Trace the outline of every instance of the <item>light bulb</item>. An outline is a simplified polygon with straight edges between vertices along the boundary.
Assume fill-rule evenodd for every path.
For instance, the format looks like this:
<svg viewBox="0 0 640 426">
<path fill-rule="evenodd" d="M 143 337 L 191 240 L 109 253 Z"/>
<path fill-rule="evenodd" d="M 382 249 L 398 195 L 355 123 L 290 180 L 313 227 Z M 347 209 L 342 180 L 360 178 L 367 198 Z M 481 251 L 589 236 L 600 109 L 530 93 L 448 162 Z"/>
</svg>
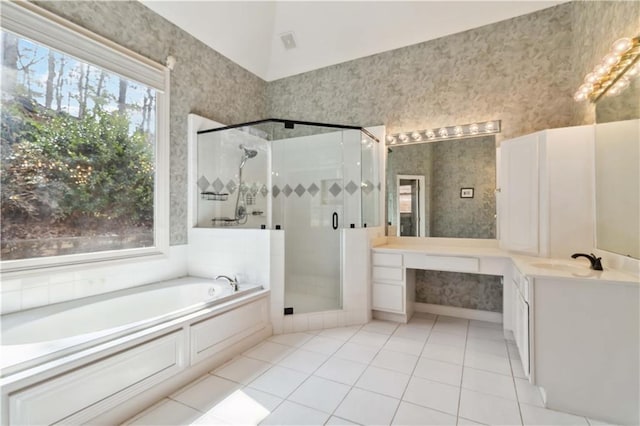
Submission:
<svg viewBox="0 0 640 426">
<path fill-rule="evenodd" d="M 401 142 L 404 143 L 408 142 L 408 138 L 409 139 L 407 135 L 403 133 L 400 133 L 398 137 Z"/>
<path fill-rule="evenodd" d="M 613 86 L 612 89 L 616 89 L 620 91 L 621 91 L 625 89 L 629 86 L 630 82 L 630 81 L 626 76 L 622 76 Z"/>
<path fill-rule="evenodd" d="M 581 102 L 587 99 L 587 94 L 583 92 L 579 91 L 574 94 L 574 97 L 573 97 L 576 102 Z"/>
<path fill-rule="evenodd" d="M 443 127 L 443 128 L 440 129 L 438 133 L 440 137 L 441 137 L 445 138 L 449 136 L 448 131 L 447 129 Z"/>
<path fill-rule="evenodd" d="M 609 67 L 606 67 L 608 66 L 601 64 L 597 64 L 593 72 L 596 76 L 601 77 L 605 75 L 609 72 Z"/>
<path fill-rule="evenodd" d="M 462 136 L 463 134 L 463 130 L 461 126 L 458 126 L 454 127 L 454 134 L 457 136 Z"/>
<path fill-rule="evenodd" d="M 390 144 L 395 144 L 396 142 L 396 138 L 394 136 L 390 135 L 389 134 L 386 138 L 387 143 Z"/>
<path fill-rule="evenodd" d="M 592 85 L 594 84 L 586 83 L 585 83 L 578 88 L 578 91 L 588 94 L 593 91 L 594 86 Z"/>
<path fill-rule="evenodd" d="M 610 53 L 603 58 L 602 63 L 608 67 L 612 67 L 617 64 L 620 60 L 620 56 L 614 53 Z"/>
<path fill-rule="evenodd" d="M 585 83 L 592 84 L 596 83 L 599 79 L 599 78 L 595 73 L 591 72 L 592 73 L 589 73 L 585 76 L 584 81 Z"/>
<path fill-rule="evenodd" d="M 620 92 L 619 88 L 613 87 L 606 92 L 606 96 L 610 97 L 617 96 Z"/>
<path fill-rule="evenodd" d="M 425 136 L 429 139 L 434 139 L 436 137 L 435 133 L 431 130 L 427 130 L 425 133 Z"/>
<path fill-rule="evenodd" d="M 492 122 L 487 122 L 485 125 L 485 130 L 488 134 L 489 133 L 494 131 L 494 123 Z"/>
<path fill-rule="evenodd" d="M 413 133 L 412 131 L 411 138 L 416 142 L 421 140 L 422 139 L 420 133 L 416 131 L 414 131 Z"/>
<path fill-rule="evenodd" d="M 632 78 L 637 76 L 640 75 L 640 61 L 638 61 L 635 65 L 630 68 L 625 74 L 625 76 Z"/>
<path fill-rule="evenodd" d="M 474 123 L 469 126 L 469 132 L 472 134 L 477 134 L 479 132 L 479 128 L 478 124 Z"/>
<path fill-rule="evenodd" d="M 633 41 L 629 38 L 622 38 L 615 41 L 612 45 L 611 50 L 617 54 L 621 54 L 627 51 L 633 46 Z"/>
</svg>

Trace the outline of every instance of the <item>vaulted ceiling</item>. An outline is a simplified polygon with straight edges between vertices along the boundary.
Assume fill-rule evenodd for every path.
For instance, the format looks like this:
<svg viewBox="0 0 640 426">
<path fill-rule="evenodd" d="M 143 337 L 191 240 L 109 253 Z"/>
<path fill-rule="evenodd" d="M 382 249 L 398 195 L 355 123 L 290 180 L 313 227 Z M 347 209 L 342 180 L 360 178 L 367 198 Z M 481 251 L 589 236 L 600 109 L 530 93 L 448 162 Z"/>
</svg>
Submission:
<svg viewBox="0 0 640 426">
<path fill-rule="evenodd" d="M 173 1 L 141 0 L 143 4 L 225 56 L 266 81 L 270 81 L 382 52 L 430 40 L 529 13 L 556 5 L 564 1 L 323 1 Z M 286 50 L 280 35 L 291 32 L 298 47 Z"/>
</svg>

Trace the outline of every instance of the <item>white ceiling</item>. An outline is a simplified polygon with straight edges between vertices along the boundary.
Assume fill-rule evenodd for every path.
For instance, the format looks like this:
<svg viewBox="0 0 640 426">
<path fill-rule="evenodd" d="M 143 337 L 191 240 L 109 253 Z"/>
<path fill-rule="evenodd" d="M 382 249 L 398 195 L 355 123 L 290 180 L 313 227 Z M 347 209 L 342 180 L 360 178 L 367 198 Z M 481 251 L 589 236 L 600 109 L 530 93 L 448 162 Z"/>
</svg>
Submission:
<svg viewBox="0 0 640 426">
<path fill-rule="evenodd" d="M 233 61 L 265 80 L 270 81 L 382 52 L 422 42 L 518 16 L 556 5 L 563 1 L 357 1 L 191 1 L 141 0 L 143 4 Z M 280 34 L 290 31 L 294 32 L 297 48 L 286 51 L 280 39 Z"/>
</svg>

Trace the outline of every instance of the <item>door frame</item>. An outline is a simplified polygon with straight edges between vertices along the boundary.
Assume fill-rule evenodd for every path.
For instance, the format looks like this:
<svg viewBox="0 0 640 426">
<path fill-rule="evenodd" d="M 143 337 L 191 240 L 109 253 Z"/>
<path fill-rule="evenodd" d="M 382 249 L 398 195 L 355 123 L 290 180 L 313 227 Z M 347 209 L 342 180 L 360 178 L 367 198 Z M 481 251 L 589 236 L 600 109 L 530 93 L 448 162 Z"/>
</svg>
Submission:
<svg viewBox="0 0 640 426">
<path fill-rule="evenodd" d="M 424 175 L 404 175 L 398 174 L 396 177 L 396 216 L 398 221 L 397 232 L 397 236 L 401 236 L 400 205 L 399 199 L 400 193 L 400 180 L 413 180 L 418 181 L 418 231 L 419 237 L 425 237 L 426 227 L 425 223 L 426 217 L 426 196 L 425 198 L 426 190 L 426 180 Z"/>
</svg>

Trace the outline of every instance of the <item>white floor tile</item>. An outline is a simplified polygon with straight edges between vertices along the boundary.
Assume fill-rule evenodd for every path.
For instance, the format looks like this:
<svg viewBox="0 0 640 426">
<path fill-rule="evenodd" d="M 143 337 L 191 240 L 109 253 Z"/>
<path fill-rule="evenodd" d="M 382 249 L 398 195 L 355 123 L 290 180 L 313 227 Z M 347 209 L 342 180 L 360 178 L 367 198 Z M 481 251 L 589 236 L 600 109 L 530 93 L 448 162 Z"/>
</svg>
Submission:
<svg viewBox="0 0 640 426">
<path fill-rule="evenodd" d="M 531 384 L 528 380 L 524 379 L 516 378 L 515 381 L 516 388 L 518 401 L 521 403 L 524 403 L 540 407 L 544 407 L 544 406 L 541 394 L 537 386 Z"/>
<path fill-rule="evenodd" d="M 379 333 L 389 335 L 393 334 L 399 324 L 395 322 L 378 320 L 373 320 L 362 327 L 362 331 Z"/>
<path fill-rule="evenodd" d="M 124 423 L 124 425 L 151 426 L 189 424 L 203 414 L 192 408 L 175 401 L 169 399 L 165 399 L 149 408 L 130 420 Z"/>
<path fill-rule="evenodd" d="M 320 336 L 345 341 L 350 339 L 356 332 L 360 330 L 361 326 L 350 326 L 348 327 L 340 327 L 323 330 L 317 334 Z"/>
<path fill-rule="evenodd" d="M 418 356 L 382 349 L 376 356 L 370 364 L 374 366 L 388 369 L 402 373 L 411 374 L 418 360 Z"/>
<path fill-rule="evenodd" d="M 506 345 L 505 341 L 500 341 L 484 339 L 478 339 L 470 337 L 467 340 L 467 345 L 466 350 L 470 352 L 476 352 L 495 355 L 495 356 L 499 356 L 508 357 Z"/>
<path fill-rule="evenodd" d="M 473 368 L 492 372 L 508 376 L 511 376 L 511 368 L 509 360 L 504 357 L 485 353 L 468 351 L 465 356 L 464 363 L 465 366 Z"/>
<path fill-rule="evenodd" d="M 330 355 L 337 351 L 344 343 L 344 341 L 325 337 L 321 336 L 315 336 L 299 348 L 302 349 L 323 354 Z"/>
<path fill-rule="evenodd" d="M 334 355 L 334 357 L 340 358 L 367 364 L 371 362 L 378 352 L 379 350 L 378 348 L 361 344 L 355 343 L 349 341 L 344 344 Z"/>
<path fill-rule="evenodd" d="M 388 350 L 405 353 L 417 356 L 421 354 L 424 345 L 422 341 L 417 341 L 412 339 L 408 339 L 400 337 L 393 335 L 389 339 L 383 348 Z"/>
<path fill-rule="evenodd" d="M 470 320 L 470 328 L 478 328 L 480 327 L 485 328 L 489 328 L 503 330 L 503 324 L 501 323 L 490 322 L 486 321 L 474 320 Z"/>
<path fill-rule="evenodd" d="M 398 337 L 409 339 L 416 341 L 420 341 L 424 343 L 427 339 L 430 333 L 431 327 L 416 327 L 412 325 L 408 324 L 403 324 L 398 327 L 393 334 L 393 336 Z"/>
<path fill-rule="evenodd" d="M 437 315 L 431 313 L 423 312 L 415 312 L 413 316 L 410 321 L 410 323 L 418 322 L 423 321 L 430 321 L 435 322 L 437 318 Z"/>
<path fill-rule="evenodd" d="M 212 375 L 206 375 L 205 377 L 193 383 L 172 395 L 170 398 L 184 404 L 200 411 L 205 412 L 227 397 L 240 387 L 240 384 Z"/>
<path fill-rule="evenodd" d="M 212 372 L 212 374 L 230 380 L 246 385 L 272 366 L 270 363 L 242 356 L 240 356 Z"/>
<path fill-rule="evenodd" d="M 341 418 L 334 416 L 332 416 L 325 424 L 325 426 L 344 426 L 357 425 L 357 424 Z"/>
<path fill-rule="evenodd" d="M 314 372 L 314 375 L 345 384 L 352 385 L 357 381 L 359 377 L 366 368 L 367 364 L 352 361 L 339 358 L 332 357 L 322 365 L 319 369 Z"/>
<path fill-rule="evenodd" d="M 265 341 L 244 353 L 244 356 L 252 358 L 271 363 L 276 363 L 286 356 L 288 354 L 294 350 L 292 347 L 267 341 Z"/>
<path fill-rule="evenodd" d="M 467 335 L 467 331 L 468 325 L 465 323 L 457 323 L 443 322 L 437 321 L 433 328 L 433 332 L 437 332 L 453 334 L 465 336 Z"/>
<path fill-rule="evenodd" d="M 275 366 L 249 384 L 250 387 L 283 398 L 288 397 L 308 376 L 307 374 L 279 366 Z"/>
<path fill-rule="evenodd" d="M 356 387 L 385 395 L 395 398 L 400 399 L 403 394 L 407 384 L 411 376 L 407 374 L 400 373 L 395 371 L 369 366 L 361 376 L 355 385 Z"/>
<path fill-rule="evenodd" d="M 457 425 L 460 426 L 468 426 L 483 425 L 483 423 L 476 422 L 462 417 L 458 417 L 458 420 Z"/>
<path fill-rule="evenodd" d="M 445 362 L 426 358 L 420 358 L 414 371 L 414 376 L 420 377 L 429 380 L 456 386 L 460 386 L 462 375 L 462 366 L 455 364 Z"/>
<path fill-rule="evenodd" d="M 322 411 L 328 413 L 332 413 L 350 390 L 350 386 L 339 383 L 315 376 L 310 376 L 288 399 L 291 401 Z"/>
<path fill-rule="evenodd" d="M 200 423 L 205 424 L 209 417 L 221 420 L 221 424 L 244 425 L 255 425 L 270 415 L 270 414 L 282 401 L 282 399 L 266 393 L 253 389 L 247 387 L 236 391 L 220 402 L 206 412 L 206 417 L 201 419 Z"/>
<path fill-rule="evenodd" d="M 262 425 L 321 425 L 328 419 L 329 415 L 320 411 L 307 407 L 288 401 L 284 401 L 281 405 L 276 408 L 269 416 L 260 423 Z"/>
<path fill-rule="evenodd" d="M 510 399 L 517 400 L 513 378 L 499 374 L 465 367 L 463 372 L 462 385 L 463 388 L 500 397 Z"/>
<path fill-rule="evenodd" d="M 328 355 L 299 349 L 288 355 L 277 364 L 283 367 L 289 368 L 309 374 L 313 372 L 328 359 Z"/>
<path fill-rule="evenodd" d="M 373 425 L 390 424 L 400 400 L 359 389 L 353 388 L 348 394 L 336 410 L 335 415 L 348 420 L 365 425 Z"/>
<path fill-rule="evenodd" d="M 608 422 L 594 419 L 590 418 L 587 418 L 588 423 L 592 426 L 613 426 L 613 423 Z"/>
<path fill-rule="evenodd" d="M 461 365 L 463 364 L 464 354 L 464 348 L 446 345 L 437 344 L 427 341 L 422 353 L 421 356 L 426 358 L 438 360 Z"/>
<path fill-rule="evenodd" d="M 275 335 L 271 336 L 268 340 L 272 342 L 284 345 L 295 347 L 299 347 L 301 346 L 313 337 L 313 335 L 308 333 L 290 333 L 288 334 L 283 334 Z"/>
<path fill-rule="evenodd" d="M 468 336 L 472 338 L 486 339 L 493 340 L 504 341 L 504 333 L 502 329 L 489 328 L 483 327 L 470 327 L 469 329 Z"/>
<path fill-rule="evenodd" d="M 460 348 L 465 348 L 465 343 L 466 337 L 462 335 L 432 331 L 427 341 L 427 343 L 443 345 L 452 346 Z"/>
<path fill-rule="evenodd" d="M 476 392 L 466 389 L 461 389 L 460 406 L 459 416 L 481 423 L 493 425 L 521 425 L 520 413 L 518 408 L 518 404 L 516 401 Z"/>
<path fill-rule="evenodd" d="M 537 407 L 526 404 L 520 404 L 520 407 L 523 421 L 525 426 L 530 425 L 551 425 L 555 426 L 564 425 L 572 425 L 589 426 L 586 418 L 577 416 L 540 407 Z"/>
<path fill-rule="evenodd" d="M 402 400 L 391 424 L 396 425 L 456 425 L 456 417 L 445 413 L 403 401 Z"/>
<path fill-rule="evenodd" d="M 349 342 L 369 346 L 374 348 L 379 349 L 386 343 L 389 338 L 389 335 L 364 331 L 361 330 L 354 334 L 349 340 Z"/>
<path fill-rule="evenodd" d="M 409 402 L 440 411 L 455 415 L 457 412 L 460 388 L 455 386 L 435 382 L 413 376 L 409 383 L 402 399 Z"/>
</svg>

